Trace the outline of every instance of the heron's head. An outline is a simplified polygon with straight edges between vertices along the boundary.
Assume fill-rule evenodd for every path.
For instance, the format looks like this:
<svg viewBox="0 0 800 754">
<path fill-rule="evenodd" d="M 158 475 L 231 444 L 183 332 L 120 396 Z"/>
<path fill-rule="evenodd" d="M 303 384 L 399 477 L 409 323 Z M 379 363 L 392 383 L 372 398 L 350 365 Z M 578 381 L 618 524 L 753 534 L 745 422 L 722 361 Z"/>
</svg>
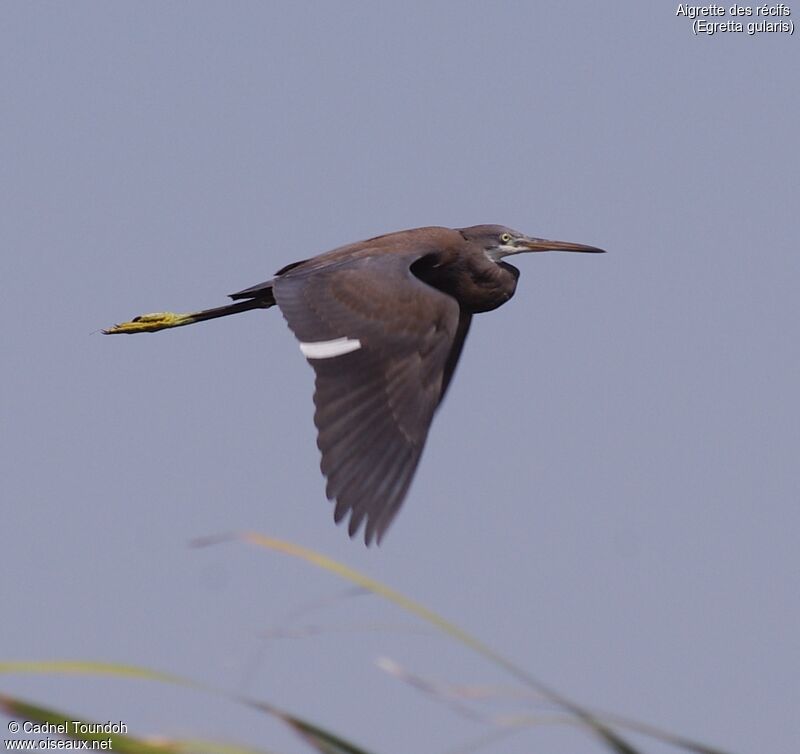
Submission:
<svg viewBox="0 0 800 754">
<path fill-rule="evenodd" d="M 598 253 L 604 253 L 603 249 L 582 244 L 531 237 L 504 226 L 494 225 L 479 225 L 466 228 L 459 229 L 462 236 L 469 242 L 484 251 L 488 257 L 494 261 L 498 261 L 506 256 L 527 252 L 548 251 L 564 251 Z"/>
</svg>

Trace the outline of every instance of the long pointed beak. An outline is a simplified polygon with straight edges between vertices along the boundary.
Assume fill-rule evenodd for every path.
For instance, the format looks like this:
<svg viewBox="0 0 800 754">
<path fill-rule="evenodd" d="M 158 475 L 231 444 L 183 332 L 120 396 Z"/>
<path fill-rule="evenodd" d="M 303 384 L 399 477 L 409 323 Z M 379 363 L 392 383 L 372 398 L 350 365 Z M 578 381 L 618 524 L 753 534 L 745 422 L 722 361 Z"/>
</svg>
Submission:
<svg viewBox="0 0 800 754">
<path fill-rule="evenodd" d="M 536 238 L 528 238 L 519 242 L 520 251 L 524 252 L 563 251 L 589 253 L 605 253 L 605 250 L 597 247 L 569 242 L 551 240 Z"/>
</svg>

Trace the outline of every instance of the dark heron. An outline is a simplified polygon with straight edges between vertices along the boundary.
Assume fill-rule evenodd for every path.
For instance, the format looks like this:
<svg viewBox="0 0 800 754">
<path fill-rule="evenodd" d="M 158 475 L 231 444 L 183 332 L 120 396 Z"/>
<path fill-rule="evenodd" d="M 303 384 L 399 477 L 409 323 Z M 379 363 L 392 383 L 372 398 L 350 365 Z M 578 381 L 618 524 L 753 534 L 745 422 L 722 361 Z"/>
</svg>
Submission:
<svg viewBox="0 0 800 754">
<path fill-rule="evenodd" d="M 520 272 L 502 258 L 523 252 L 562 251 L 602 253 L 603 249 L 579 244 L 533 238 L 503 226 L 482 225 L 459 229 L 426 227 L 387 234 L 339 248 L 281 268 L 272 279 L 231 295 L 233 304 L 188 314 L 159 313 L 143 315 L 103 331 L 107 334 L 154 332 L 277 304 L 316 374 L 315 417 L 327 498 L 335 502 L 335 522 L 350 514 L 348 531 L 352 537 L 365 522 L 365 542 L 380 541 L 403 502 L 422 453 L 432 419 L 447 391 L 474 314 L 494 310 L 513 297 Z"/>
</svg>

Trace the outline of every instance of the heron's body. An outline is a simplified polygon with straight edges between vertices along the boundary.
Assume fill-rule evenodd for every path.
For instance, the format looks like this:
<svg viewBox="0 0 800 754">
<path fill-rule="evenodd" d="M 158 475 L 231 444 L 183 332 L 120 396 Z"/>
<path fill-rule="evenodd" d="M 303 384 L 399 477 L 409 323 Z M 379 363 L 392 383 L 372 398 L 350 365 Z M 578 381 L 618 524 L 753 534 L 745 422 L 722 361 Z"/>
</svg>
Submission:
<svg viewBox="0 0 800 754">
<path fill-rule="evenodd" d="M 392 233 L 345 246 L 284 267 L 270 280 L 232 295 L 233 304 L 186 315 L 148 314 L 105 331 L 112 334 L 162 330 L 253 309 L 278 305 L 316 373 L 315 420 L 329 499 L 336 501 L 335 521 L 350 513 L 349 533 L 353 535 L 364 522 L 366 543 L 382 537 L 403 501 L 421 456 L 431 421 L 449 385 L 474 314 L 495 310 L 515 294 L 519 271 L 500 258 L 526 251 L 557 250 L 599 252 L 595 247 L 531 238 L 501 226 L 477 226 L 461 229 L 427 227 Z"/>
<path fill-rule="evenodd" d="M 309 273 L 342 264 L 350 264 L 370 257 L 392 255 L 410 261 L 412 272 L 419 279 L 456 299 L 461 309 L 472 314 L 493 310 L 509 300 L 515 292 L 519 271 L 509 264 L 494 261 L 485 253 L 463 254 L 464 238 L 459 231 L 443 227 L 431 226 L 387 234 L 334 249 L 309 259 L 287 265 L 276 273 L 276 278 L 266 283 L 243 290 L 231 296 L 234 300 L 260 297 L 269 301 L 269 293 L 276 280 L 282 277 Z"/>
</svg>

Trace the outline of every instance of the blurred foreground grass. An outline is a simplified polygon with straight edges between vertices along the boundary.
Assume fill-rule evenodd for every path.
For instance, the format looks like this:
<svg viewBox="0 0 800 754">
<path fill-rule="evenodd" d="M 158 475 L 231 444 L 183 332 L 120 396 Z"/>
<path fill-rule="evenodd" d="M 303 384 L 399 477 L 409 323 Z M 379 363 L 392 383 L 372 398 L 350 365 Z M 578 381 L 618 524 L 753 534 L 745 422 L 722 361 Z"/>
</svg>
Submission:
<svg viewBox="0 0 800 754">
<path fill-rule="evenodd" d="M 433 611 L 390 587 L 321 554 L 293 543 L 250 532 L 211 537 L 193 542 L 195 546 L 204 547 L 232 541 L 244 542 L 304 560 L 391 602 L 502 669 L 557 711 L 548 718 L 533 715 L 505 723 L 507 730 L 547 723 L 570 724 L 584 729 L 610 751 L 620 754 L 646 754 L 627 740 L 628 733 L 633 732 L 697 754 L 730 754 L 723 751 L 624 717 L 585 708 L 566 697 L 484 643 Z M 122 679 L 145 679 L 164 684 L 178 685 L 233 699 L 255 711 L 273 716 L 288 726 L 314 750 L 323 754 L 370 754 L 367 751 L 344 738 L 266 702 L 241 697 L 180 677 L 131 665 L 85 661 L 0 661 L 0 674 L 77 674 L 118 677 Z M 234 744 L 196 739 L 141 738 L 115 733 L 94 732 L 90 720 L 58 710 L 47 708 L 10 695 L 0 694 L 0 710 L 12 717 L 38 724 L 49 724 L 67 739 L 85 743 L 84 747 L 134 754 L 277 754 L 269 749 L 255 749 Z M 394 668 L 394 675 L 410 677 Z"/>
</svg>

